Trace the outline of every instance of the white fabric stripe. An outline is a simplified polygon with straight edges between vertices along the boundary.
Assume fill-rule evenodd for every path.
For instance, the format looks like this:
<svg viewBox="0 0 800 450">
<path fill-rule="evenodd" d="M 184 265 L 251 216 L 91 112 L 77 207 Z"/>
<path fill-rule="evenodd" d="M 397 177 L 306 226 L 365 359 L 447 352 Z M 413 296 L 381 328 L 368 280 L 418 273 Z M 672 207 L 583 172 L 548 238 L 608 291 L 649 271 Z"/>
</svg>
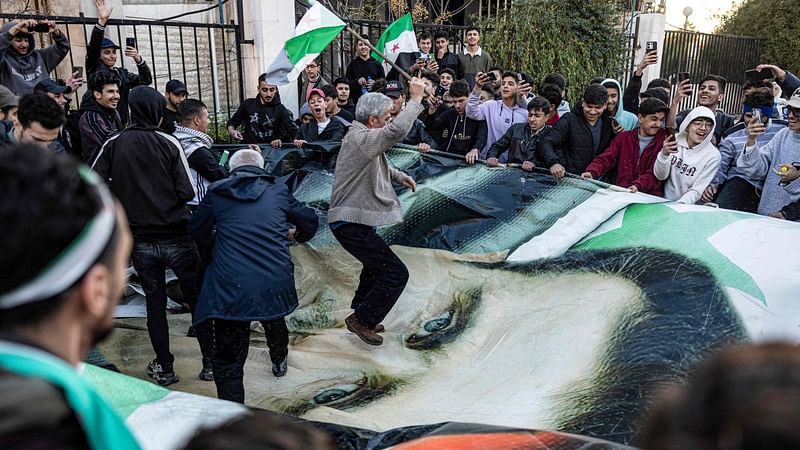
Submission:
<svg viewBox="0 0 800 450">
<path fill-rule="evenodd" d="M 0 309 L 6 309 L 48 298 L 64 291 L 87 272 L 105 248 L 109 241 L 115 226 L 115 212 L 113 200 L 108 190 L 99 180 L 96 174 L 87 168 L 81 167 L 83 177 L 90 177 L 92 186 L 96 187 L 102 201 L 101 209 L 95 217 L 91 219 L 76 238 L 63 250 L 61 254 L 33 279 L 6 294 L 0 296 Z"/>
</svg>

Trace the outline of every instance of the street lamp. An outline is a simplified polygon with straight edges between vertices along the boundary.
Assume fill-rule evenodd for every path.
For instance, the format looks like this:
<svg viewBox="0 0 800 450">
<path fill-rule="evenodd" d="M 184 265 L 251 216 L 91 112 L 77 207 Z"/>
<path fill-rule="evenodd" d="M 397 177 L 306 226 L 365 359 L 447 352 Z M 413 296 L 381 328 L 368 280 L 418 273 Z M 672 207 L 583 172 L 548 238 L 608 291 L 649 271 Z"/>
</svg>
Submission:
<svg viewBox="0 0 800 450">
<path fill-rule="evenodd" d="M 684 27 L 684 31 L 688 30 L 689 21 L 689 17 L 691 16 L 693 12 L 693 8 L 686 6 L 683 10 L 683 14 L 685 17 Z"/>
</svg>

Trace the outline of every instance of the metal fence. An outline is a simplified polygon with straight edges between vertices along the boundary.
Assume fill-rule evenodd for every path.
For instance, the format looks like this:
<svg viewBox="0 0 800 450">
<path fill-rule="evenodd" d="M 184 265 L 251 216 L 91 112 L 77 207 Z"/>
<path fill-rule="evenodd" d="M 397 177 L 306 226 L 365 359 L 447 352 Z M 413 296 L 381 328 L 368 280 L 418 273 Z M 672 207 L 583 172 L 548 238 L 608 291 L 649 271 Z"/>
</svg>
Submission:
<svg viewBox="0 0 800 450">
<path fill-rule="evenodd" d="M 226 140 L 225 122 L 243 100 L 242 62 L 239 51 L 239 34 L 237 25 L 110 19 L 106 26 L 106 36 L 123 46 L 127 37 L 136 38 L 139 51 L 153 73 L 152 87 L 162 92 L 167 82 L 172 79 L 178 79 L 184 82 L 192 98 L 196 98 L 207 104 L 212 116 L 209 133 L 213 138 Z M 62 78 L 69 76 L 72 67 L 85 66 L 85 53 L 96 19 L 84 17 L 11 15 L 0 13 L 0 23 L 22 19 L 41 19 L 54 20 L 70 41 L 72 49 L 53 75 Z M 133 72 L 137 71 L 135 62 L 119 53 L 118 63 Z M 36 34 L 37 46 L 45 47 L 52 43 L 49 34 Z M 80 101 L 85 87 L 74 98 L 73 103 Z"/>
<path fill-rule="evenodd" d="M 726 113 L 735 114 L 739 112 L 742 87 L 745 82 L 745 71 L 754 68 L 759 64 L 764 44 L 763 40 L 756 38 L 709 34 L 681 31 L 666 31 L 665 35 L 664 48 L 662 59 L 661 76 L 673 82 L 673 94 L 674 96 L 676 73 L 681 72 L 689 72 L 695 88 L 692 96 L 684 100 L 682 109 L 690 108 L 697 104 L 699 81 L 707 74 L 721 75 L 728 81 L 725 94 L 720 106 Z"/>
</svg>

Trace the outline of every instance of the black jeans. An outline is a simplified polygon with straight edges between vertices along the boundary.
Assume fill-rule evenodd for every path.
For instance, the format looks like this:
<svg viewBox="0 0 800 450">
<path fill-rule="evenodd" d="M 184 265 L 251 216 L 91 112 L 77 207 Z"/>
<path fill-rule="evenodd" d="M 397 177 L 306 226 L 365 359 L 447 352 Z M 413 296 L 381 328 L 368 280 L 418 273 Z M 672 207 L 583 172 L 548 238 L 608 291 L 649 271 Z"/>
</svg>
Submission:
<svg viewBox="0 0 800 450">
<path fill-rule="evenodd" d="M 392 308 L 402 293 L 410 276 L 405 265 L 392 251 L 371 226 L 351 223 L 346 223 L 332 230 L 334 235 L 344 249 L 354 256 L 363 266 L 360 276 L 359 284 L 351 303 L 351 307 L 362 324 L 368 327 L 373 328 L 383 320 Z"/>
<path fill-rule="evenodd" d="M 170 351 L 169 330 L 166 314 L 167 297 L 165 278 L 165 270 L 170 267 L 177 277 L 184 297 L 184 301 L 188 304 L 193 317 L 202 278 L 202 267 L 196 244 L 189 236 L 166 239 L 154 239 L 135 237 L 132 255 L 133 265 L 140 277 L 142 286 L 146 297 L 147 325 L 149 336 L 158 361 L 166 373 L 172 371 L 174 358 Z M 196 327 L 197 337 L 203 358 L 210 357 L 213 343 L 210 323 L 206 321 Z"/>
<path fill-rule="evenodd" d="M 237 402 L 244 403 L 243 369 L 248 355 L 250 336 L 250 321 L 234 321 L 215 319 L 204 323 L 213 322 L 214 347 L 213 354 L 213 364 L 214 378 L 218 394 L 218 398 Z M 264 328 L 271 361 L 276 364 L 281 362 L 288 356 L 288 331 L 283 317 L 269 321 L 260 321 Z"/>
<path fill-rule="evenodd" d="M 716 202 L 721 208 L 747 212 L 757 213 L 761 193 L 758 189 L 745 180 L 739 177 L 735 177 L 728 180 L 721 185 L 717 195 Z"/>
</svg>

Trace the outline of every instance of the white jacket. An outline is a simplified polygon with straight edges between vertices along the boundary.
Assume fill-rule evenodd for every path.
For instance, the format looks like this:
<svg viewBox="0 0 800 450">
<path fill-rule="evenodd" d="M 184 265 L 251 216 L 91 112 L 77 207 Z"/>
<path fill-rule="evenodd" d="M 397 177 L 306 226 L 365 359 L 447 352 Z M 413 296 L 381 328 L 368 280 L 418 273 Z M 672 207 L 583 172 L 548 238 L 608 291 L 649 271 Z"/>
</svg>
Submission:
<svg viewBox="0 0 800 450">
<path fill-rule="evenodd" d="M 660 151 L 654 164 L 654 174 L 660 180 L 666 180 L 664 192 L 666 199 L 680 203 L 693 204 L 697 202 L 713 179 L 720 165 L 720 154 L 718 150 L 711 142 L 714 136 L 714 127 L 709 131 L 702 143 L 693 148 L 689 148 L 687 137 L 687 128 L 692 121 L 701 117 L 710 119 L 716 127 L 715 114 L 708 108 L 702 106 L 692 109 L 682 123 L 677 137 L 678 145 L 678 151 L 671 155 L 666 156 Z"/>
</svg>

